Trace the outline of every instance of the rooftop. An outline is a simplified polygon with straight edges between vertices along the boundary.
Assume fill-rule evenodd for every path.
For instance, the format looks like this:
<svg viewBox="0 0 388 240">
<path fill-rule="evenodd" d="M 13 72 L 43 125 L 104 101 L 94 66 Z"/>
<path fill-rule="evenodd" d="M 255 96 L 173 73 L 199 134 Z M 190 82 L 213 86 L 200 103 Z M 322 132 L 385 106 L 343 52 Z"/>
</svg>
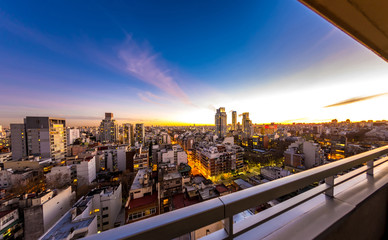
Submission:
<svg viewBox="0 0 388 240">
<path fill-rule="evenodd" d="M 67 239 L 69 235 L 73 232 L 78 229 L 86 228 L 91 224 L 93 220 L 96 216 L 85 218 L 81 220 L 76 221 L 72 221 L 72 217 L 71 210 L 69 210 L 59 221 L 57 224 L 55 224 L 53 228 L 49 229 L 49 231 L 42 236 L 41 240 L 65 239 Z"/>
<path fill-rule="evenodd" d="M 147 195 L 143 197 L 135 199 L 130 200 L 129 203 L 129 209 L 137 208 L 140 207 L 148 205 L 153 203 L 157 203 L 158 195 L 158 194 L 159 193 L 155 192 L 151 195 Z"/>
<path fill-rule="evenodd" d="M 168 173 L 163 176 L 163 179 L 164 181 L 169 180 L 182 178 L 181 174 L 178 172 L 170 172 L 172 173 Z"/>
<path fill-rule="evenodd" d="M 222 193 L 227 192 L 230 190 L 223 184 L 219 184 L 215 186 L 216 190 L 221 194 Z"/>
<path fill-rule="evenodd" d="M 147 169 L 139 169 L 131 186 L 130 191 L 131 191 L 145 187 L 143 183 L 144 179 L 144 177 L 151 171 Z M 147 185 L 148 187 L 151 183 L 152 185 L 151 181 L 147 181 L 149 182 Z M 149 178 L 147 179 L 149 180 Z"/>
<path fill-rule="evenodd" d="M 249 183 L 242 179 L 238 178 L 239 179 L 234 180 L 234 183 L 238 185 L 241 189 L 245 189 L 253 187 L 253 185 Z"/>
<path fill-rule="evenodd" d="M 173 203 L 174 209 L 178 209 L 192 205 L 200 202 L 197 197 L 192 199 L 186 198 L 184 193 L 179 193 L 181 194 L 175 194 L 173 197 Z"/>
</svg>

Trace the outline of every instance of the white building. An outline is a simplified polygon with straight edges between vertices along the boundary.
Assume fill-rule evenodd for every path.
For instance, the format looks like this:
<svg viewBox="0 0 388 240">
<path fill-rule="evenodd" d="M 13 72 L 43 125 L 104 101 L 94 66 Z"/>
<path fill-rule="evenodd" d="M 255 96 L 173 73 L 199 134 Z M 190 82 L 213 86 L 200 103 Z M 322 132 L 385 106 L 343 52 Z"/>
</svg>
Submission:
<svg viewBox="0 0 388 240">
<path fill-rule="evenodd" d="M 308 141 L 303 143 L 303 151 L 305 158 L 305 167 L 308 169 L 317 166 L 322 165 L 324 162 L 324 154 L 318 143 L 316 143 Z"/>
<path fill-rule="evenodd" d="M 178 145 L 174 145 L 173 144 L 172 149 L 166 150 L 168 149 L 162 149 L 161 152 L 161 158 L 163 163 L 169 163 L 174 164 L 178 167 L 180 163 L 184 163 L 187 164 L 187 155 L 185 151 Z"/>
<path fill-rule="evenodd" d="M 152 189 L 151 170 L 147 169 L 139 169 L 131 186 L 129 194 L 130 198 L 127 200 L 140 198 L 142 197 L 146 194 L 148 194 L 152 195 L 153 190 Z"/>
<path fill-rule="evenodd" d="M 105 158 L 105 162 L 106 166 L 102 166 L 105 168 L 110 171 L 125 171 L 127 166 L 126 165 L 126 153 L 129 149 L 128 145 L 123 145 L 121 146 L 116 146 L 112 148 L 107 150 L 103 150 Z"/>
<path fill-rule="evenodd" d="M 83 197 L 68 211 L 54 224 L 44 235 L 39 238 L 41 240 L 64 239 L 77 239 L 92 235 L 97 233 L 97 216 L 93 215 L 92 202 L 93 197 L 87 198 Z"/>
<path fill-rule="evenodd" d="M 76 139 L 80 138 L 80 130 L 78 129 L 74 129 L 68 128 L 67 131 L 67 145 L 72 145 Z"/>
<path fill-rule="evenodd" d="M 303 139 L 299 139 L 299 140 L 291 144 L 290 145 L 286 151 L 286 153 L 292 153 L 296 151 L 297 150 L 302 154 L 304 161 L 304 167 L 307 169 L 324 164 L 324 155 L 323 151 L 318 143 L 315 143 L 311 141 L 306 141 Z"/>
<path fill-rule="evenodd" d="M 161 143 L 164 144 L 171 144 L 171 138 L 169 134 L 165 132 L 162 132 L 161 135 Z"/>
<path fill-rule="evenodd" d="M 24 234 L 26 240 L 31 239 L 38 239 L 42 234 L 46 232 L 71 208 L 71 202 L 74 197 L 75 193 L 71 192 L 71 186 L 57 193 L 56 195 L 51 191 L 46 192 L 32 199 L 27 199 L 23 200 L 28 207 L 24 209 Z"/>
<path fill-rule="evenodd" d="M 122 186 L 121 184 L 117 186 L 111 186 L 92 190 L 88 195 L 89 197 L 93 197 L 92 204 L 90 212 L 97 216 L 97 227 L 99 231 L 104 231 L 113 228 L 116 222 L 116 220 L 122 208 Z"/>
<path fill-rule="evenodd" d="M 83 161 L 79 163 L 81 164 L 76 165 L 77 173 L 78 184 L 82 185 L 83 184 L 89 184 L 96 179 L 96 167 L 95 156 L 87 158 Z"/>
<path fill-rule="evenodd" d="M 261 168 L 261 175 L 266 179 L 271 181 L 273 180 L 287 176 L 291 174 L 290 172 L 279 167 L 267 167 L 269 166 Z"/>
<path fill-rule="evenodd" d="M 68 160 L 67 163 L 68 165 L 72 165 L 74 164 L 76 166 L 77 180 L 79 186 L 81 185 L 85 185 L 89 184 L 94 180 L 96 179 L 96 157 L 94 156 L 90 156 L 89 154 L 89 156 L 82 159 L 78 159 Z"/>
<path fill-rule="evenodd" d="M 73 180 L 76 176 L 76 166 L 74 165 L 70 165 L 68 166 L 56 166 L 52 168 L 50 172 L 45 175 L 47 184 L 48 183 L 52 183 L 56 182 L 59 186 L 63 186 L 67 184 L 71 184 Z"/>
<path fill-rule="evenodd" d="M 33 172 L 32 170 L 24 171 L 15 171 L 15 172 L 11 169 L 7 169 L 5 170 L 1 170 L 0 173 L 0 189 L 4 189 L 9 188 L 13 186 L 23 186 L 29 179 L 33 177 Z"/>
<path fill-rule="evenodd" d="M 1 170 L 0 173 L 0 189 L 4 189 L 8 188 L 12 186 L 11 179 L 12 172 L 7 170 Z"/>
</svg>

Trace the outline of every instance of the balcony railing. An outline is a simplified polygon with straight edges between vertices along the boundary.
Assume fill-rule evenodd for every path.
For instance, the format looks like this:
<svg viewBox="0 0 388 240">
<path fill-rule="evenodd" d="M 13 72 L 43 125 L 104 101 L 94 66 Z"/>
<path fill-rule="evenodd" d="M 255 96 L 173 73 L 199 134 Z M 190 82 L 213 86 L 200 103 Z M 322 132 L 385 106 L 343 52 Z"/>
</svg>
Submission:
<svg viewBox="0 0 388 240">
<path fill-rule="evenodd" d="M 373 178 L 373 172 L 374 168 L 388 161 L 388 157 L 381 157 L 388 153 L 388 146 L 384 146 L 376 149 L 308 170 L 247 189 L 200 203 L 187 207 L 113 229 L 85 238 L 88 239 L 99 239 L 103 240 L 120 239 L 172 239 L 187 234 L 200 228 L 222 220 L 224 221 L 224 230 L 218 231 L 207 236 L 207 238 L 216 239 L 232 239 L 240 235 L 321 194 L 324 194 L 329 197 L 334 197 L 334 187 L 364 173 L 369 177 Z M 233 216 L 248 209 L 295 191 L 325 179 L 325 183 L 266 210 L 237 223 L 233 223 Z M 366 163 L 367 164 L 348 173 L 340 176 L 337 175 L 356 167 Z"/>
</svg>

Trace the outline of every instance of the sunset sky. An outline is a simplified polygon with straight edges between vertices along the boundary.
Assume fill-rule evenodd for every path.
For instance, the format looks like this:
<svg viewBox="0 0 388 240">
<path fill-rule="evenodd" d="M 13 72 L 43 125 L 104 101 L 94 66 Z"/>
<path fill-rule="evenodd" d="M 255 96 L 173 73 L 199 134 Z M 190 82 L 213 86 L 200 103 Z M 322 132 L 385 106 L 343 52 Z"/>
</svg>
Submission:
<svg viewBox="0 0 388 240">
<path fill-rule="evenodd" d="M 253 123 L 283 122 L 318 122 L 333 119 L 344 120 L 348 118 L 353 121 L 388 119 L 388 83 L 388 64 L 366 48 L 339 30 L 297 1 L 268 0 L 264 1 L 141 1 L 8 1 L 0 3 L 0 125 L 22 122 L 25 116 L 46 116 L 66 118 L 68 125 L 96 125 L 104 116 L 104 112 L 112 112 L 119 122 L 143 122 L 147 124 L 173 124 L 177 123 L 214 124 L 215 108 L 225 107 L 228 114 L 228 123 L 232 122 L 229 111 L 248 112 Z"/>
</svg>

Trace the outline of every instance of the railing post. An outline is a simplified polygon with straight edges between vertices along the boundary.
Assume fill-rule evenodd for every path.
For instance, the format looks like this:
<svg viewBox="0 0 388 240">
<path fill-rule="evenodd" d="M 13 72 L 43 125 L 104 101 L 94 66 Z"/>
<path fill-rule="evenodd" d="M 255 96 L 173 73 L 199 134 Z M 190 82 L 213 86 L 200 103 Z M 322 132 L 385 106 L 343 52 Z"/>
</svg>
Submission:
<svg viewBox="0 0 388 240">
<path fill-rule="evenodd" d="M 227 233 L 228 233 L 228 238 L 226 239 L 233 239 L 233 214 L 232 216 L 225 219 L 224 220 L 224 228 Z"/>
<path fill-rule="evenodd" d="M 325 178 L 325 184 L 330 187 L 330 188 L 325 191 L 325 195 L 330 197 L 334 197 L 334 176 L 330 176 L 330 177 Z"/>
<path fill-rule="evenodd" d="M 373 176 L 374 172 L 373 174 L 374 164 L 374 160 L 371 160 L 367 162 L 367 166 L 368 170 L 367 171 L 367 175 L 372 176 Z"/>
</svg>

